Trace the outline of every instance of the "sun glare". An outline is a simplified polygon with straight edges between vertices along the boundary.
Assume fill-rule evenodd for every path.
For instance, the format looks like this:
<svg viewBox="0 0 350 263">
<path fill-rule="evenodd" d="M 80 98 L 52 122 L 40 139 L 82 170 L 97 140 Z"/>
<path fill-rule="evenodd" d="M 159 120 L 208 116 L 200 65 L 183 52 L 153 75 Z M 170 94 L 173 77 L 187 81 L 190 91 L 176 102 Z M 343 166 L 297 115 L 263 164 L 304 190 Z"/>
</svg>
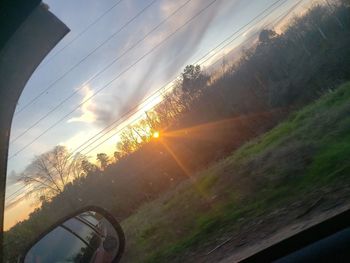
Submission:
<svg viewBox="0 0 350 263">
<path fill-rule="evenodd" d="M 158 131 L 154 131 L 156 132 L 153 132 L 153 138 L 158 139 L 160 137 L 160 133 Z"/>
</svg>

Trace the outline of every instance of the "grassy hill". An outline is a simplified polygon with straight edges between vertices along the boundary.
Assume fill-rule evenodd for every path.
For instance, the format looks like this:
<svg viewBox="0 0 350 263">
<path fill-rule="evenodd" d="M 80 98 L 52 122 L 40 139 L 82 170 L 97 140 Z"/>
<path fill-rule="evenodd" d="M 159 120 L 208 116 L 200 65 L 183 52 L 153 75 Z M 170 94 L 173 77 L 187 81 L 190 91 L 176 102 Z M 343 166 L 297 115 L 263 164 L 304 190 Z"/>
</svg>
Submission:
<svg viewBox="0 0 350 263">
<path fill-rule="evenodd" d="M 262 136 L 248 143 L 226 158 L 182 183 L 175 189 L 156 200 L 143 206 L 134 214 L 122 223 L 127 239 L 127 249 L 124 262 L 177 262 L 189 260 L 196 252 L 209 247 L 228 233 L 236 233 L 255 220 L 278 209 L 285 208 L 297 201 L 302 204 L 310 204 L 323 194 L 332 192 L 335 187 L 340 188 L 348 186 L 350 182 L 350 82 L 328 93 L 313 103 L 292 115 L 284 122 Z"/>
</svg>

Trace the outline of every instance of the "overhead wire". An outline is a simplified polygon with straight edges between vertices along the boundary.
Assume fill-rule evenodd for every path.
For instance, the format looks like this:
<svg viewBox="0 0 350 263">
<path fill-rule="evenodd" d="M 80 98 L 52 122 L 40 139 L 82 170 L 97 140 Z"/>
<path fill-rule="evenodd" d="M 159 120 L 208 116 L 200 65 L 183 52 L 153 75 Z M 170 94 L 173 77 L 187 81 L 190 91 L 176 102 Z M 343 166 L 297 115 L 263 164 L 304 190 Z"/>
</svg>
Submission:
<svg viewBox="0 0 350 263">
<path fill-rule="evenodd" d="M 213 0 L 207 5 L 192 17 L 179 27 L 151 49 L 139 58 L 129 66 L 117 75 L 96 91 L 90 96 L 80 103 L 57 121 L 50 126 L 37 136 L 31 141 L 8 158 L 9 160 L 13 158 L 26 149 L 49 131 L 55 127 L 83 105 L 94 97 L 99 93 L 106 88 L 111 84 L 118 79 L 146 57 L 151 54 L 161 46 L 179 31 L 196 18 L 216 2 L 219 0 Z"/>
<path fill-rule="evenodd" d="M 133 115 L 137 109 L 147 106 L 149 104 L 143 105 L 146 101 L 153 98 L 157 93 L 161 92 L 165 92 L 174 86 L 168 86 L 174 81 L 170 81 L 155 91 L 144 99 L 138 104 L 129 110 L 121 116 L 118 119 L 107 126 L 99 132 L 80 145 L 79 147 L 75 148 L 73 152 L 79 151 L 83 151 L 86 147 L 80 150 L 80 148 L 102 133 L 108 129 L 107 133 L 117 127 L 112 127 L 125 119 L 129 117 L 129 115 Z M 230 36 L 226 38 L 200 58 L 192 64 L 197 64 L 203 59 L 210 54 L 216 49 L 250 24 L 256 20 L 260 16 L 276 4 L 282 0 L 280 0 L 275 2 L 260 13 L 254 18 L 234 32 Z M 216 52 L 209 57 L 210 58 L 217 54 L 221 49 Z M 204 64 L 208 59 L 200 63 L 200 65 Z M 229 44 L 236 40 L 236 38 L 229 42 Z M 98 139 L 93 141 L 93 143 L 97 141 L 100 137 Z M 286 0 L 281 4 L 283 4 L 288 0 Z M 223 48 L 227 47 L 226 44 Z M 261 20 L 267 17 L 265 16 Z M 281 6 L 277 6 L 277 8 Z"/>
<path fill-rule="evenodd" d="M 43 67 L 56 57 L 59 54 L 72 44 L 88 31 L 116 7 L 124 0 L 119 0 L 111 6 L 106 10 L 91 23 L 89 24 L 81 31 L 68 42 L 63 46 L 59 49 L 53 54 L 46 59 L 43 63 L 39 65 L 39 68 Z"/>
<path fill-rule="evenodd" d="M 164 19 L 156 26 L 131 46 L 120 55 L 119 56 L 115 58 L 105 66 L 86 81 L 77 89 L 74 90 L 69 96 L 64 99 L 58 104 L 44 115 L 37 120 L 28 127 L 22 132 L 9 142 L 13 143 L 23 136 L 35 127 L 54 112 L 58 109 L 70 99 L 74 96 L 88 84 L 102 74 L 120 59 L 123 57 L 146 39 L 154 32 L 158 29 L 166 22 L 171 18 L 183 8 L 190 2 L 193 0 L 187 0 L 180 6 L 168 16 Z"/>
<path fill-rule="evenodd" d="M 128 70 L 153 51 L 160 46 L 167 40 L 172 36 L 176 34 L 177 32 L 188 24 L 192 21 L 207 9 L 217 1 L 218 0 L 213 0 L 205 7 L 198 12 L 188 20 L 169 35 L 154 47 L 140 58 L 128 68 L 124 71 Z M 28 147 L 43 135 L 49 130 L 52 128 L 67 117 L 78 108 L 87 101 L 83 101 L 83 102 L 79 104 L 77 108 L 67 114 L 57 122 L 53 125 L 52 125 L 41 134 L 28 144 L 26 145 L 14 154 L 9 157 L 8 160 L 10 160 L 16 156 L 26 148 Z M 114 78 L 108 83 L 96 92 L 95 95 L 104 88 L 116 79 L 117 78 Z M 189 2 L 188 0 L 186 3 Z M 120 76 L 121 74 L 117 75 Z M 91 99 L 92 97 L 88 98 Z"/>
<path fill-rule="evenodd" d="M 271 5 L 266 9 L 255 17 L 248 23 L 235 32 L 236 33 L 242 30 L 243 29 L 258 17 L 269 9 L 274 5 L 281 1 L 282 0 L 277 0 Z M 111 126 L 112 125 L 108 125 L 108 126 L 83 143 L 70 154 L 70 157 L 74 155 L 72 154 L 85 144 L 91 141 L 94 137 L 99 135 L 107 128 Z M 117 134 L 123 129 L 126 127 L 122 127 L 124 128 L 120 129 L 112 135 L 84 154 L 87 155 L 105 142 Z M 172 82 L 172 81 L 167 84 L 154 92 L 144 100 L 132 109 L 136 109 L 138 108 L 140 104 L 142 104 L 148 99 L 152 97 L 165 87 Z M 272 22 L 271 24 L 275 23 L 275 21 L 280 19 L 282 16 L 286 16 L 286 14 L 290 12 L 298 6 L 303 0 L 300 0 L 286 12 L 273 21 Z M 20 191 L 24 189 L 27 185 L 23 185 L 25 186 L 18 189 L 18 190 L 10 195 L 6 198 L 6 202 L 11 196 L 13 196 L 17 193 L 21 194 Z M 214 49 L 214 50 L 220 46 L 233 36 L 235 34 L 231 34 L 230 36 L 218 44 Z M 230 44 L 237 38 L 235 38 L 229 42 L 218 51 L 217 52 L 221 51 L 223 49 Z M 212 50 L 208 52 L 198 60 L 195 64 L 199 61 L 201 60 L 213 51 L 213 49 L 210 49 Z M 124 116 L 131 113 L 132 111 L 130 110 L 116 121 L 111 124 L 114 124 Z M 286 0 L 283 3 L 276 8 L 272 10 L 269 14 L 270 14 L 286 2 L 288 1 Z M 216 54 L 217 53 L 213 54 L 208 58 L 201 63 L 205 62 Z M 110 132 L 112 130 L 110 130 L 101 137 L 99 139 Z M 139 119 L 141 118 L 139 117 L 132 122 L 134 122 Z M 216 64 L 219 60 L 215 62 L 212 64 Z M 266 16 L 259 21 L 260 23 L 262 19 L 266 18 Z M 254 35 L 249 38 L 255 37 Z M 86 149 L 85 147 L 82 151 Z M 91 144 L 87 145 L 90 146 Z"/>
<path fill-rule="evenodd" d="M 125 127 L 121 128 L 123 129 L 118 130 L 108 137 L 98 144 L 88 151 L 82 154 L 87 155 L 100 146 L 122 131 Z M 203 64 L 217 54 L 218 53 L 214 53 L 199 64 L 199 65 Z M 223 49 L 229 45 L 235 40 L 237 39 L 237 37 L 235 38 L 229 42 L 218 51 L 219 52 Z M 288 12 L 293 9 L 297 7 L 303 0 L 299 0 Z M 257 36 L 255 35 L 253 35 L 248 38 L 248 39 L 244 41 L 244 43 Z M 211 65 L 211 66 L 218 63 L 218 61 L 219 63 L 221 58 L 220 58 L 215 62 Z M 284 17 L 287 14 L 283 14 Z M 281 16 L 277 18 L 280 19 Z M 85 148 L 82 149 L 82 150 L 83 151 Z M 284 1 L 286 2 L 288 0 Z M 100 137 L 101 138 L 104 136 Z M 284 4 L 283 2 L 282 4 Z"/>
<path fill-rule="evenodd" d="M 282 0 L 279 0 L 274 3 L 267 8 L 257 16 L 250 21 L 245 25 L 238 30 L 236 31 L 227 38 L 221 42 L 215 47 L 208 52 L 198 60 L 194 63 L 196 64 L 196 63 L 204 58 L 214 50 L 224 43 L 234 35 L 240 31 L 245 27 L 255 20 L 258 17 L 265 12 L 275 4 L 281 1 Z M 148 97 L 139 104 L 129 111 L 116 121 L 111 124 L 115 124 L 118 120 L 120 120 L 128 114 L 133 113 L 132 110 L 136 109 L 148 99 L 150 98 L 164 88 L 164 86 L 161 87 L 161 88 L 154 92 Z M 90 141 L 95 137 L 103 132 L 105 129 L 110 127 L 112 125 L 109 125 L 98 133 L 86 141 L 73 151 L 71 152 L 73 153 Z M 224 48 L 234 40 L 236 39 L 236 38 L 232 40 L 222 48 L 219 51 Z M 206 61 L 216 54 L 216 53 L 212 55 L 207 59 L 204 62 Z M 81 150 L 82 151 L 86 149 L 86 147 Z M 169 83 L 165 85 L 165 86 L 171 83 L 170 81 Z M 109 130 L 106 134 L 110 132 L 111 130 Z M 116 127 L 113 127 L 112 130 L 114 129 Z M 263 19 L 266 17 L 265 15 Z M 101 136 L 103 137 L 105 134 Z M 95 139 L 95 141 L 93 143 L 97 141 Z M 100 139 L 101 137 L 97 138 Z M 91 144 L 87 145 L 90 146 Z"/>
<path fill-rule="evenodd" d="M 15 117 L 22 112 L 28 107 L 31 105 L 38 99 L 49 91 L 52 87 L 76 68 L 80 65 L 93 54 L 108 42 L 118 34 L 130 24 L 134 21 L 149 8 L 159 0 L 153 0 L 147 5 L 142 9 L 133 17 L 124 24 L 116 31 L 107 38 L 81 59 L 58 78 L 42 91 L 35 97 L 27 103 L 21 108 L 15 112 Z"/>
</svg>

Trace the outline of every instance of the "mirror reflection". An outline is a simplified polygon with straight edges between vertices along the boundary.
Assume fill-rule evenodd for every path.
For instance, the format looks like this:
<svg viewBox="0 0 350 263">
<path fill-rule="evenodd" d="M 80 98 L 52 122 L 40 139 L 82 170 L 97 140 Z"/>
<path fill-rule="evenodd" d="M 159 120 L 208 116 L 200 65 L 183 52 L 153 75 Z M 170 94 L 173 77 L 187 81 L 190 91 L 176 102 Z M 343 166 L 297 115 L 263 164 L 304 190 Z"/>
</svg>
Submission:
<svg viewBox="0 0 350 263">
<path fill-rule="evenodd" d="M 105 263 L 109 263 L 113 261 L 117 254 L 120 244 L 117 232 L 111 223 L 104 217 L 100 214 L 93 211 L 89 211 L 80 214 L 69 219 L 59 225 L 39 240 L 28 252 L 25 257 L 24 262 L 29 263 L 76 262 Z"/>
</svg>

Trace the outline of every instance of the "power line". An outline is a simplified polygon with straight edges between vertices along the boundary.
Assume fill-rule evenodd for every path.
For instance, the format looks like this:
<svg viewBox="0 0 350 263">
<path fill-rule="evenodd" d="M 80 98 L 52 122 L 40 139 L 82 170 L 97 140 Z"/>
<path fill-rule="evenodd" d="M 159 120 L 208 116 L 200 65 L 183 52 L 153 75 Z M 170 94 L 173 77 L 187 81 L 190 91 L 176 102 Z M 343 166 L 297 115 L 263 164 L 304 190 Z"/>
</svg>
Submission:
<svg viewBox="0 0 350 263">
<path fill-rule="evenodd" d="M 51 56 L 43 63 L 38 67 L 40 68 L 44 66 L 50 62 L 50 61 L 64 50 L 78 39 L 84 34 L 92 27 L 96 24 L 104 17 L 122 2 L 124 0 L 119 0 L 106 10 L 91 23 L 80 32 L 65 45 L 61 48 L 55 53 Z"/>
<path fill-rule="evenodd" d="M 183 28 L 211 6 L 218 0 L 213 0 L 207 5 L 192 17 L 174 31 L 165 38 L 159 43 L 150 50 L 143 55 L 128 67 L 115 77 L 108 82 L 89 97 L 82 102 L 76 107 L 62 117 L 52 125 L 47 128 L 46 130 L 36 137 L 29 143 L 27 144 L 19 150 L 9 157 L 9 160 L 16 156 L 45 134 L 64 120 L 88 101 L 92 99 L 94 97 L 100 92 L 106 88 L 111 84 L 118 79 L 146 57 L 152 53 L 180 30 Z"/>
<path fill-rule="evenodd" d="M 169 16 L 165 19 L 149 32 L 141 39 L 135 43 L 127 50 L 121 55 L 112 61 L 102 70 L 93 76 L 93 78 L 89 80 L 78 89 L 76 90 L 70 95 L 62 101 L 56 107 L 51 110 L 46 114 L 40 118 L 29 127 L 26 129 L 12 140 L 11 139 L 11 143 L 15 142 L 17 140 L 33 128 L 38 125 L 41 121 L 45 119 L 52 113 L 65 103 L 68 100 L 74 96 L 81 89 L 88 83 L 106 70 L 113 64 L 132 49 L 136 47 L 137 45 L 143 41 L 152 33 L 156 30 L 163 24 L 179 11 L 181 9 L 191 1 L 192 0 L 188 0 L 177 9 Z"/>
<path fill-rule="evenodd" d="M 96 134 L 80 145 L 79 147 L 75 148 L 73 152 L 77 151 L 83 146 L 102 133 L 108 129 L 110 130 L 105 133 L 105 134 L 96 139 L 91 143 L 87 146 L 87 147 L 101 138 L 106 134 L 115 128 L 113 126 L 129 116 L 129 115 L 134 114 L 136 110 L 148 100 L 152 98 L 154 96 L 159 92 L 165 92 L 169 89 L 173 87 L 172 85 L 164 90 L 162 90 L 173 82 L 174 81 L 170 81 L 155 91 L 150 95 L 134 107 L 125 113 L 119 118 L 115 121 L 113 122 Z M 282 0 L 279 0 L 274 3 L 260 13 L 246 24 L 241 27 L 232 34 L 217 45 L 209 51 L 203 56 L 195 62 L 192 64 L 196 64 L 198 63 L 208 55 L 210 54 L 224 43 L 242 30 L 246 27 L 253 22 L 260 16 L 276 4 Z M 207 59 L 204 61 L 199 64 L 203 64 L 209 59 L 218 53 L 221 49 L 220 50 L 216 52 Z M 238 38 L 235 38 L 228 43 L 228 44 L 223 47 L 224 48 L 229 44 L 230 44 L 235 40 Z M 277 8 L 281 6 L 279 4 L 272 12 Z M 265 15 L 259 22 L 263 19 L 267 17 Z M 87 148 L 85 147 L 79 151 L 81 151 Z M 147 104 L 143 106 L 143 107 L 147 105 Z M 281 3 L 284 4 L 285 2 Z"/>
<path fill-rule="evenodd" d="M 187 0 L 189 1 L 184 2 L 181 6 L 174 11 L 166 18 L 160 23 L 150 31 L 141 39 L 138 41 L 130 48 L 121 55 L 122 56 L 124 55 L 133 48 L 144 40 L 152 33 L 156 30 L 163 24 L 172 17 L 179 11 L 187 5 L 191 0 Z M 7 197 L 9 198 L 14 195 L 18 192 L 24 188 L 19 189 L 13 193 L 9 196 Z M 19 138 L 22 134 L 18 136 L 13 140 L 11 141 L 13 142 Z M 126 113 L 125 114 L 124 116 L 132 112 L 132 110 L 131 110 Z M 39 119 L 36 123 L 40 122 L 40 120 Z M 79 148 L 82 146 L 84 145 L 80 145 Z M 75 152 L 78 148 L 77 149 L 73 151 Z M 118 60 L 120 57 L 119 55 Z M 116 60 L 112 61 L 115 62 L 115 61 Z M 136 105 L 135 109 L 137 107 Z M 33 126 L 32 124 L 31 128 Z M 91 139 L 93 139 L 92 137 Z"/>
<path fill-rule="evenodd" d="M 127 112 L 118 119 L 93 136 L 78 147 L 74 151 L 74 152 L 78 150 L 83 151 L 84 150 L 97 141 L 114 129 L 114 124 L 117 124 L 125 118 L 125 115 L 130 115 L 130 112 L 134 110 L 139 108 L 143 103 L 150 99 L 154 96 L 159 92 L 165 92 L 174 86 L 168 86 L 174 81 L 170 81 L 154 92 L 145 99 L 143 101 Z M 211 53 L 233 36 L 242 30 L 248 25 L 256 19 L 253 19 L 248 23 L 243 26 L 232 34 L 227 38 L 212 49 L 194 63 L 196 64 L 210 54 L 211 55 L 199 64 L 199 66 L 203 64 L 218 53 L 223 49 L 229 45 L 241 35 L 239 35 L 233 39 L 217 51 L 215 53 L 211 54 Z M 79 149 L 100 134 L 106 130 L 106 128 L 110 130 L 86 146 L 83 149 Z M 274 5 L 280 1 L 277 1 L 259 14 L 256 18 L 260 16 Z M 271 13 L 286 2 L 286 0 L 272 10 Z M 266 18 L 269 14 L 261 18 L 259 22 Z M 295 5 L 287 12 L 289 12 L 297 6 Z M 143 107 L 148 105 L 146 103 Z M 280 19 L 280 15 L 277 19 Z M 302 1 L 304 0 L 300 0 L 299 3 Z M 248 40 L 252 38 L 251 36 Z M 137 112 L 136 110 L 133 114 Z M 137 111 L 141 111 L 141 109 Z M 213 63 L 216 64 L 217 62 Z M 162 89 L 167 88 L 164 90 Z"/>
<path fill-rule="evenodd" d="M 123 117 L 117 120 L 111 124 L 101 131 L 96 134 L 88 140 L 72 151 L 72 155 L 73 154 L 80 148 L 85 145 L 85 147 L 84 147 L 78 151 L 80 152 L 83 151 L 92 145 L 97 141 L 102 138 L 111 131 L 119 126 L 120 122 L 127 118 L 132 116 L 139 111 L 133 111 L 135 112 L 129 111 L 128 112 L 128 116 Z M 101 134 L 103 135 L 99 137 L 91 142 L 93 138 Z M 142 117 L 137 117 L 132 123 L 136 122 L 135 121 L 140 119 Z M 119 132 L 125 128 L 124 126 L 122 129 L 118 130 L 119 131 L 114 134 L 115 135 Z M 104 132 L 106 128 L 109 129 L 108 131 L 103 134 L 102 133 Z M 85 144 L 89 142 L 90 142 L 89 144 L 86 145 Z M 169 89 L 173 86 L 167 88 L 169 88 Z M 111 128 L 109 127 L 114 126 Z M 153 99 L 155 99 L 154 97 Z"/>
<path fill-rule="evenodd" d="M 68 158 L 69 158 L 79 149 L 94 138 L 110 127 L 118 122 L 126 116 L 133 112 L 135 113 L 138 111 L 134 111 L 136 109 L 145 102 L 170 84 L 172 81 L 158 89 L 136 106 L 127 112 L 117 120 L 112 123 L 96 134 L 82 144 L 74 150 L 72 152 Z M 251 23 L 265 12 L 276 4 L 282 0 L 278 0 L 271 5 L 260 13 L 246 24 L 232 34 L 227 38 L 221 42 L 198 60 L 193 64 L 196 64 L 204 58 L 214 50 L 220 46 Z M 279 20 L 298 6 L 303 0 L 300 0 L 286 12 L 281 15 L 269 24 L 272 24 Z M 106 139 L 84 154 L 88 154 L 95 149 L 124 129 L 126 127 L 123 127 L 116 132 L 111 136 Z M 212 55 L 205 60 L 200 63 L 202 64 L 208 60 L 230 44 L 239 37 L 236 37 L 229 42 Z M 114 127 L 108 131 L 96 140 L 89 144 L 80 151 L 84 150 L 100 139 L 114 129 Z M 283 5 L 287 0 L 286 0 L 276 7 L 269 13 L 259 20 L 260 22 L 273 12 L 279 7 Z M 9 198 L 26 187 L 26 185 L 19 189 L 14 193 L 7 197 Z M 245 42 L 256 36 L 254 35 L 247 39 Z M 132 122 L 134 122 L 141 118 L 139 117 Z M 166 92 L 172 86 L 165 89 Z M 213 65 L 217 63 L 220 60 L 217 60 Z"/>
<path fill-rule="evenodd" d="M 196 15 L 192 17 L 181 26 L 179 27 L 164 39 L 157 45 L 138 60 L 127 69 L 128 70 L 134 65 L 136 64 L 146 56 L 152 52 L 168 39 L 173 35 L 177 33 L 180 29 L 184 27 L 188 24 L 195 18 L 198 16 L 218 0 L 213 0 L 215 1 L 210 2 L 207 6 L 197 13 L 196 14 Z M 56 125 L 63 120 L 73 112 L 76 110 L 74 108 L 74 110 L 70 112 L 64 116 L 57 122 L 44 131 L 45 132 L 41 134 L 28 144 L 26 145 L 14 154 L 12 155 L 8 158 L 9 160 L 13 158 L 19 153 L 21 152 L 28 147 L 43 135 L 50 129 L 54 127 Z M 113 79 L 95 93 L 93 96 L 95 95 L 102 90 L 102 88 L 106 87 L 112 82 L 117 78 Z M 86 100 L 81 103 L 80 103 L 76 109 L 78 108 L 88 100 Z M 88 99 L 92 99 L 92 96 L 89 98 Z M 121 75 L 120 73 L 117 77 Z M 131 112 L 130 110 L 127 114 Z M 186 3 L 189 2 L 188 0 Z"/>
<path fill-rule="evenodd" d="M 74 69 L 76 68 L 99 49 L 103 46 L 113 38 L 125 28 L 134 21 L 158 0 L 154 0 L 150 3 L 129 20 L 115 32 L 106 39 L 91 51 L 85 56 L 62 75 L 54 81 L 45 89 L 36 96 L 15 113 L 15 117 L 25 109 L 29 106 L 31 105 L 39 98 L 43 95 L 47 93 L 48 89 L 49 90 L 57 83 L 66 76 Z"/>
<path fill-rule="evenodd" d="M 174 11 L 167 17 L 164 19 L 155 27 L 150 31 L 142 38 L 133 44 L 133 45 L 120 55 L 114 59 L 101 70 L 96 73 L 88 80 L 84 83 L 77 89 L 70 94 L 69 96 L 64 99 L 52 109 L 49 111 L 44 115 L 37 120 L 31 125 L 9 142 L 12 143 L 16 141 L 31 130 L 41 122 L 62 106 L 62 105 L 74 96 L 89 83 L 93 80 L 95 79 L 108 69 L 120 59 L 142 42 L 149 36 L 158 29 L 166 22 L 171 18 L 183 8 L 192 0 L 187 0 L 187 1 Z"/>
<path fill-rule="evenodd" d="M 116 135 L 122 130 L 126 127 L 121 128 L 123 129 L 119 129 L 106 139 L 101 142 L 84 154 L 85 155 L 89 154 L 92 151 Z M 228 46 L 235 40 L 240 36 L 237 36 L 225 45 L 219 50 L 207 58 L 198 65 L 201 65 L 203 64 L 210 59 L 218 53 L 223 49 Z M 282 17 L 284 17 L 290 12 L 296 8 L 303 0 L 299 0 L 295 5 L 291 7 L 288 11 L 275 19 L 275 20 L 269 24 L 273 24 L 277 19 L 278 20 Z M 81 150 L 79 151 L 83 151 L 95 142 L 102 138 L 112 130 L 115 128 L 112 128 L 107 132 L 96 140 L 89 144 Z M 159 89 L 154 93 L 150 96 L 154 96 L 154 95 L 165 87 L 172 83 L 170 82 L 169 82 L 160 89 Z M 193 64 L 196 64 L 205 57 L 213 51 L 211 50 L 203 57 L 198 60 Z M 274 9 L 271 13 L 286 2 L 287 0 L 284 1 L 284 2 L 275 8 Z M 243 42 L 246 42 L 256 36 L 254 35 L 253 35 L 246 40 Z M 219 62 L 221 58 L 220 57 L 217 61 L 212 64 L 213 65 Z M 267 17 L 268 16 L 265 16 L 259 21 L 260 23 L 263 19 Z M 226 42 L 227 38 L 225 40 L 219 44 L 219 46 L 224 42 Z M 165 93 L 167 89 L 169 89 L 174 86 L 166 88 Z M 244 25 L 239 31 L 243 29 L 245 27 Z M 276 1 L 273 5 L 277 3 L 280 1 Z M 139 119 L 141 118 L 137 118 L 134 122 Z M 99 133 L 95 135 L 98 135 L 102 132 L 99 132 Z M 229 38 L 233 37 L 231 35 Z M 92 140 L 90 138 L 88 141 Z M 270 5 L 270 7 L 268 9 L 272 7 Z M 267 10 L 263 11 L 264 12 Z M 87 142 L 83 143 L 84 144 Z"/>
<path fill-rule="evenodd" d="M 114 129 L 116 127 L 112 127 L 116 122 L 117 124 L 121 120 L 128 115 L 135 113 L 135 109 L 139 108 L 139 106 L 159 92 L 170 83 L 169 81 L 169 83 L 163 86 L 159 89 L 154 92 L 140 103 L 133 108 L 131 109 L 122 116 L 117 120 L 90 138 L 74 150 L 72 152 L 70 155 L 72 156 L 74 152 L 75 152 L 87 143 L 89 142 L 97 136 L 99 135 L 107 129 L 111 127 L 113 128 L 111 129 L 88 145 L 81 150 L 82 151 L 110 132 L 110 131 Z M 214 50 L 220 46 L 237 33 L 243 29 L 261 15 L 269 9 L 274 5 L 278 3 L 280 1 L 276 1 L 275 3 L 271 5 L 248 23 L 236 31 L 208 52 L 193 64 L 197 64 L 196 63 L 204 58 Z M 232 40 L 214 54 L 201 63 L 203 63 L 215 55 L 221 50 L 234 41 L 237 38 L 235 38 Z M 272 12 L 277 8 L 280 6 L 280 5 L 271 11 Z M 266 17 L 265 15 L 259 22 Z"/>
<path fill-rule="evenodd" d="M 9 201 L 7 200 L 11 199 L 11 197 L 16 195 L 16 194 L 22 190 L 20 187 L 19 189 L 18 189 L 14 192 L 13 193 L 6 197 L 6 201 Z M 28 186 L 28 184 L 27 186 L 26 184 L 24 188 Z M 21 192 L 20 194 L 22 194 Z"/>
</svg>

